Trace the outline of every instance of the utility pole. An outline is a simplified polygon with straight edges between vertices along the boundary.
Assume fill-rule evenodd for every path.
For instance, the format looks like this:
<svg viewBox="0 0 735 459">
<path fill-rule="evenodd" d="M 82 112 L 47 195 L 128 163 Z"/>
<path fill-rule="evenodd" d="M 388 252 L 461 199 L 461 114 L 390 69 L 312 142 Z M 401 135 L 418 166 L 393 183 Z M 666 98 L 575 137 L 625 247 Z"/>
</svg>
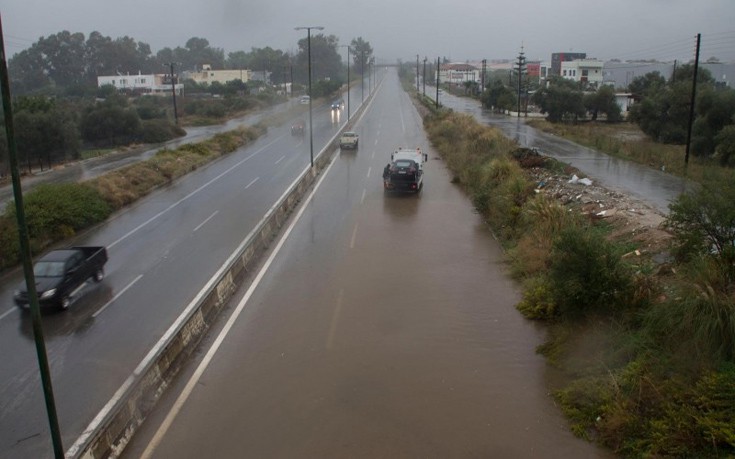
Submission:
<svg viewBox="0 0 735 459">
<path fill-rule="evenodd" d="M 685 166 L 688 165 L 691 141 L 691 135 L 694 118 L 696 94 L 697 79 L 700 51 L 701 33 L 697 34 L 695 61 L 692 88 L 692 92 L 690 104 L 689 123 L 688 121 L 687 139 L 685 157 Z"/>
<path fill-rule="evenodd" d="M 480 93 L 484 92 L 485 88 L 485 78 L 487 62 L 487 59 L 484 59 L 480 62 L 482 62 L 482 67 L 481 84 Z"/>
<path fill-rule="evenodd" d="M 172 93 L 175 124 L 178 125 L 178 116 L 176 99 L 176 95 L 175 84 L 176 80 L 174 74 L 174 62 L 169 63 L 170 69 L 170 74 Z"/>
<path fill-rule="evenodd" d="M 521 94 L 522 76 L 525 69 L 525 58 L 523 49 L 523 45 L 519 54 L 517 63 L 518 77 L 518 102 L 517 106 L 518 112 L 517 117 L 520 117 L 521 109 Z"/>
<path fill-rule="evenodd" d="M 437 57 L 436 78 L 436 89 L 435 106 L 438 110 L 439 106 L 439 97 L 440 75 L 440 57 Z"/>
<path fill-rule="evenodd" d="M 9 80 L 1 21 L 0 22 L 0 82 L 8 150 L 8 157 L 11 174 L 14 197 L 23 270 L 29 299 L 33 333 L 42 385 L 52 440 L 54 455 L 55 459 L 64 459 L 64 453 L 53 391 L 52 383 L 43 333 L 40 310 L 32 263 L 31 252 L 24 210 L 22 190 L 18 167 L 11 101 Z"/>
<path fill-rule="evenodd" d="M 417 94 L 419 91 L 419 56 L 417 53 L 416 58 L 416 86 Z"/>
<path fill-rule="evenodd" d="M 426 63 L 428 58 L 426 56 L 423 61 L 423 73 L 422 77 L 423 83 L 423 94 L 425 97 L 426 93 Z"/>
</svg>

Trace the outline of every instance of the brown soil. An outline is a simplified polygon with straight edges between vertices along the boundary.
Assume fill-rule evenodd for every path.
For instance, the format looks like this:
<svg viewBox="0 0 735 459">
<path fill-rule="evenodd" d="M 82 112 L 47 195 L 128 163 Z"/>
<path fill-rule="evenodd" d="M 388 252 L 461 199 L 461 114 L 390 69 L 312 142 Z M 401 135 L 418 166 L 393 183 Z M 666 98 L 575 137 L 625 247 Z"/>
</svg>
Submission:
<svg viewBox="0 0 735 459">
<path fill-rule="evenodd" d="M 645 254 L 652 255 L 665 253 L 669 246 L 672 236 L 663 226 L 665 215 L 638 200 L 622 193 L 610 190 L 593 182 L 589 185 L 572 179 L 575 175 L 580 179 L 585 176 L 569 166 L 563 173 L 556 173 L 538 165 L 527 167 L 529 162 L 536 163 L 540 160 L 549 160 L 539 155 L 533 160 L 518 159 L 536 185 L 535 191 L 552 197 L 573 211 L 579 212 L 592 220 L 603 220 L 609 223 L 613 229 L 610 237 L 632 243 L 637 246 L 631 255 L 640 256 Z"/>
</svg>

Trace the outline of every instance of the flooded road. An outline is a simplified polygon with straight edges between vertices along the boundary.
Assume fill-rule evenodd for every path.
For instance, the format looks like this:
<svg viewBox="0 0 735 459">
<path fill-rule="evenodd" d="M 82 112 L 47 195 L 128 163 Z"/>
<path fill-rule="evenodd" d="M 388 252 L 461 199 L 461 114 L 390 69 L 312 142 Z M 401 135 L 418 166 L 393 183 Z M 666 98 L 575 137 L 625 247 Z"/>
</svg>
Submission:
<svg viewBox="0 0 735 459">
<path fill-rule="evenodd" d="M 274 257 L 250 296 L 243 292 L 235 298 L 244 307 L 220 337 L 216 330 L 207 341 L 220 347 L 211 357 L 203 348 L 200 361 L 193 363 L 124 452 L 123 457 L 489 457 L 608 458 L 610 454 L 572 435 L 548 393 L 546 363 L 534 350 L 544 339 L 544 330 L 521 317 L 514 307 L 520 298 L 519 287 L 507 277 L 502 250 L 426 141 L 419 119 L 394 74 L 388 74 L 365 118 L 355 127 L 361 138 L 359 151 L 339 154 L 280 247 L 274 241 Z M 393 150 L 401 145 L 420 146 L 429 153 L 424 190 L 418 195 L 384 195 L 379 173 Z"/>
</svg>

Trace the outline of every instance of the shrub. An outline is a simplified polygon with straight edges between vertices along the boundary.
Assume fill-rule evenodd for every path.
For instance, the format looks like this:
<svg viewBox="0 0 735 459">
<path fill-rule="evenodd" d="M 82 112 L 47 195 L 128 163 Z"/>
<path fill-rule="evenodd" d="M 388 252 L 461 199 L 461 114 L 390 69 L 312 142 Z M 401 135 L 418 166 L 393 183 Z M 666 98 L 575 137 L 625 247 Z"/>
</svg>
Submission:
<svg viewBox="0 0 735 459">
<path fill-rule="evenodd" d="M 544 276 L 537 276 L 530 279 L 525 283 L 523 291 L 523 298 L 516 307 L 527 319 L 548 320 L 555 319 L 557 310 L 553 297 L 552 290 L 548 277 Z"/>
<path fill-rule="evenodd" d="M 684 267 L 681 282 L 669 301 L 656 305 L 648 310 L 645 322 L 648 330 L 677 355 L 695 365 L 699 365 L 703 362 L 724 360 L 731 361 L 735 360 L 735 306 L 729 281 L 717 263 L 706 257 L 701 257 Z"/>
<path fill-rule="evenodd" d="M 613 244 L 605 240 L 601 233 L 588 226 L 582 227 L 571 226 L 562 230 L 553 245 L 550 259 L 549 274 L 553 287 L 553 297 L 559 308 L 560 315 L 565 318 L 578 318 L 593 312 L 610 312 L 624 305 L 631 292 L 632 280 L 630 271 L 620 258 L 621 253 Z"/>
</svg>

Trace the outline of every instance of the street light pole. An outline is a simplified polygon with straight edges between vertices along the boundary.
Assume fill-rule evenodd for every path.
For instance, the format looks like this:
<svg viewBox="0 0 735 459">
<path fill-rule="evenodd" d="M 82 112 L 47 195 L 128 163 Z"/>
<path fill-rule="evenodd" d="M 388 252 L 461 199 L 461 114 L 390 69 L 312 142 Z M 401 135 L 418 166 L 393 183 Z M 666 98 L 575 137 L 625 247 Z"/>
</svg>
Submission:
<svg viewBox="0 0 735 459">
<path fill-rule="evenodd" d="M 311 60 L 310 43 L 311 29 L 322 30 L 325 28 L 321 26 L 312 26 L 310 27 L 296 27 L 295 30 L 307 30 L 308 66 L 308 76 L 309 98 L 309 126 L 310 148 L 310 161 L 312 169 L 314 165 L 313 152 L 313 134 L 312 111 L 312 81 Z"/>
<path fill-rule="evenodd" d="M 361 67 L 361 85 L 362 103 L 364 103 L 364 76 L 365 58 L 365 54 L 363 50 L 361 53 L 361 61 L 360 59 Z"/>
<path fill-rule="evenodd" d="M 350 117 L 350 45 L 340 45 L 347 48 L 347 116 L 348 116 L 347 120 L 349 123 Z"/>
</svg>

